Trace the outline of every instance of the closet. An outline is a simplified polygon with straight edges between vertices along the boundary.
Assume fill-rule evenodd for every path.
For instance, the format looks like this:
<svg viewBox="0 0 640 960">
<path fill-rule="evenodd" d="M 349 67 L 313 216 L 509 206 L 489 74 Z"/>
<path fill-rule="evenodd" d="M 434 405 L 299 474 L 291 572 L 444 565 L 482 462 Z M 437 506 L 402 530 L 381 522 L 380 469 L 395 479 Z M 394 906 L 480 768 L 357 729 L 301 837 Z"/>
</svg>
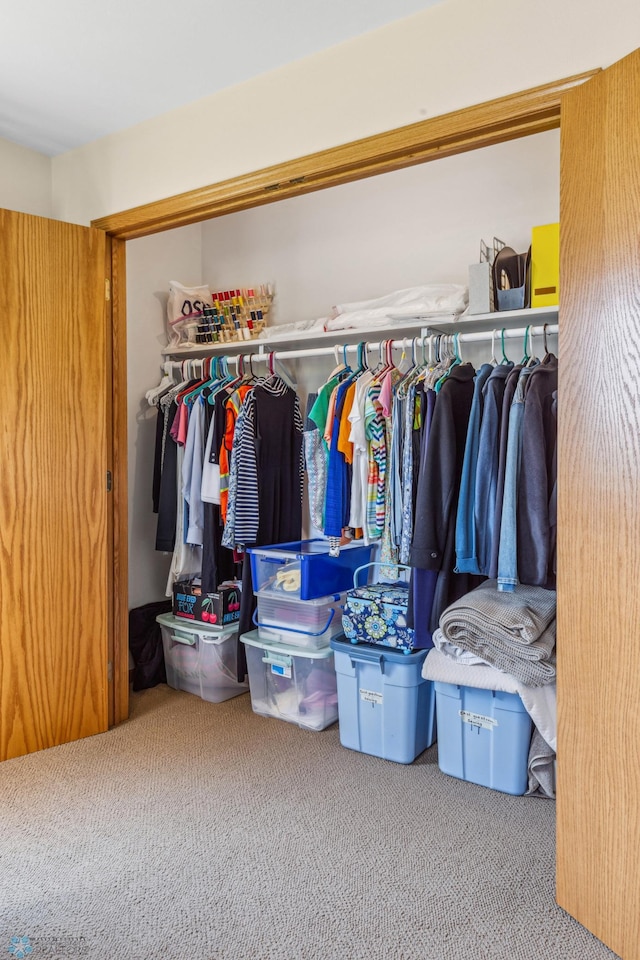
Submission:
<svg viewBox="0 0 640 960">
<path fill-rule="evenodd" d="M 640 872 L 637 861 L 640 826 L 640 782 L 637 678 L 640 665 L 637 637 L 640 610 L 637 594 L 640 459 L 638 421 L 640 405 L 637 280 L 640 143 L 636 122 L 640 100 L 640 51 L 590 78 L 578 78 L 405 128 L 98 221 L 93 226 L 107 232 L 112 288 L 106 291 L 97 273 L 90 282 L 95 308 L 73 313 L 77 324 L 89 313 L 95 318 L 90 339 L 113 338 L 113 370 L 107 370 L 107 385 L 92 377 L 92 386 L 105 403 L 95 424 L 85 412 L 79 387 L 96 358 L 82 353 L 70 361 L 28 340 L 29 368 L 16 343 L 14 351 L 24 375 L 15 391 L 37 408 L 50 377 L 65 377 L 78 388 L 54 397 L 65 412 L 76 410 L 76 418 L 63 418 L 65 441 L 85 452 L 93 467 L 76 485 L 67 471 L 65 482 L 82 497 L 78 515 L 88 537 L 72 537 L 71 527 L 52 530 L 64 545 L 67 564 L 74 563 L 73 609 L 56 619 L 54 631 L 96 652 L 98 686 L 77 681 L 77 717 L 96 716 L 94 727 L 61 716 L 65 678 L 73 675 L 79 651 L 69 642 L 48 648 L 44 663 L 37 663 L 35 638 L 48 633 L 48 603 L 55 595 L 62 553 L 36 553 L 37 531 L 59 506 L 48 494 L 47 473 L 38 489 L 28 481 L 46 455 L 51 475 L 65 461 L 65 442 L 45 444 L 46 424 L 37 427 L 40 446 L 18 445 L 25 421 L 17 400 L 7 421 L 16 429 L 2 460 L 26 465 L 16 481 L 3 482 L 0 576 L 16 613 L 14 621 L 3 601 L 2 637 L 16 638 L 0 665 L 3 758 L 107 728 L 109 702 L 115 723 L 126 717 L 128 660 L 126 655 L 127 571 L 125 304 L 125 241 L 306 192 L 557 127 L 561 117 L 561 248 L 559 490 L 558 686 L 559 696 L 558 800 L 558 902 L 626 960 L 640 958 Z M 16 275 L 15 313 L 30 300 L 32 316 L 38 303 L 25 269 Z M 35 569 L 34 560 L 41 566 L 40 603 L 31 603 L 24 569 Z M 26 727 L 28 717 L 40 717 L 40 735 L 31 738 L 6 735 L 6 730 Z M 8 239 L 4 259 L 25 245 L 19 231 Z M 84 259 L 104 266 L 104 250 L 97 245 Z M 88 574 L 81 557 L 89 538 L 94 565 Z M 55 244 L 61 270 L 68 241 L 60 236 Z M 38 321 L 47 317 L 54 330 L 59 308 L 47 313 L 43 303 Z M 94 608 L 93 594 L 105 600 Z M 47 691 L 58 689 L 58 703 Z"/>
</svg>

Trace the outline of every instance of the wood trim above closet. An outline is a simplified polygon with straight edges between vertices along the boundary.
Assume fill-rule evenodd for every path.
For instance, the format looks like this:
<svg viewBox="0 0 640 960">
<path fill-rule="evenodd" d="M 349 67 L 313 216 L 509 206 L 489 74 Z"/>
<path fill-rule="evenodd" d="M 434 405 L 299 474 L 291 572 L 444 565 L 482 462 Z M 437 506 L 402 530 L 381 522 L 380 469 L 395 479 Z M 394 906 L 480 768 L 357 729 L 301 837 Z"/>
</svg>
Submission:
<svg viewBox="0 0 640 960">
<path fill-rule="evenodd" d="M 96 220 L 91 224 L 120 239 L 133 239 L 333 186 L 557 128 L 560 124 L 560 105 L 563 94 L 594 76 L 600 70 L 594 70 L 335 147 Z"/>
</svg>

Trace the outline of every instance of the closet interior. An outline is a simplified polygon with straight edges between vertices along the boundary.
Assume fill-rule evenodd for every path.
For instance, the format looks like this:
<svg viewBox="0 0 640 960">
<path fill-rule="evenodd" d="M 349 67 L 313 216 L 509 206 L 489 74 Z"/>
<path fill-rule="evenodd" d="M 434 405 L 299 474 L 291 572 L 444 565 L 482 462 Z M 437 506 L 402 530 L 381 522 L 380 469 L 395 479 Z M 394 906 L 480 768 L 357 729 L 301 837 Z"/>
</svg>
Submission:
<svg viewBox="0 0 640 960">
<path fill-rule="evenodd" d="M 532 226 L 559 220 L 559 131 L 551 131 L 233 214 L 127 243 L 129 470 L 129 602 L 131 608 L 164 596 L 171 557 L 155 551 L 156 522 L 151 499 L 156 411 L 146 402 L 145 393 L 159 382 L 164 361 L 186 359 L 188 354 L 167 354 L 166 307 L 169 280 L 176 279 L 187 285 L 209 284 L 211 289 L 248 287 L 267 282 L 274 285 L 275 295 L 268 330 L 276 334 L 279 325 L 327 317 L 335 304 L 364 300 L 427 283 L 468 284 L 468 266 L 478 261 L 480 242 L 497 236 L 519 251 L 528 249 Z M 336 346 L 393 339 L 410 351 L 412 339 L 429 325 L 419 319 L 389 328 L 337 331 L 309 339 L 306 333 L 263 343 L 259 340 L 193 351 L 196 357 L 274 350 L 285 359 L 304 412 L 308 394 L 323 383 L 336 363 Z M 471 324 L 476 332 L 488 332 L 488 339 L 477 340 L 460 328 L 465 359 L 479 365 L 492 357 L 491 329 L 555 321 L 558 312 L 527 318 L 526 313 L 500 321 L 500 314 Z M 507 357 L 517 362 L 523 351 L 522 337 L 506 338 Z M 313 533 L 306 514 L 303 535 Z"/>
</svg>

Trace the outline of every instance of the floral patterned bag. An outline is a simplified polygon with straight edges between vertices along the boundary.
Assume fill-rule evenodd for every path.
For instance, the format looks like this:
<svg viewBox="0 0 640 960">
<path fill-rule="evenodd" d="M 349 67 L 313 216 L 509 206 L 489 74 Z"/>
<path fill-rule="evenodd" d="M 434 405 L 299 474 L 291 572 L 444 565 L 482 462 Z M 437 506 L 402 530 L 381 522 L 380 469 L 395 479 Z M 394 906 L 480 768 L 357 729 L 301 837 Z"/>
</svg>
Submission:
<svg viewBox="0 0 640 960">
<path fill-rule="evenodd" d="M 414 651 L 414 630 L 407 626 L 407 612 L 409 592 L 409 585 L 402 582 L 390 583 L 376 583 L 357 587 L 358 574 L 365 568 L 377 564 L 367 564 L 354 572 L 354 589 L 348 591 L 342 620 L 344 633 L 347 640 L 354 644 L 361 643 L 391 647 L 408 654 Z M 399 565 L 397 569 L 410 569 Z"/>
</svg>

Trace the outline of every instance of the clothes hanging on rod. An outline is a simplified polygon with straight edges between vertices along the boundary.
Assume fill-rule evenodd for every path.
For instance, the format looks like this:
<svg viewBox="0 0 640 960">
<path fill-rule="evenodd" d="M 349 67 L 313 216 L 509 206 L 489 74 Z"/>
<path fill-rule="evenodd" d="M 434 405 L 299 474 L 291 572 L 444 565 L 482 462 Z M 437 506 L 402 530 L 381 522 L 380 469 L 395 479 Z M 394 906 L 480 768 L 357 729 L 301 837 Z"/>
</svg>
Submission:
<svg viewBox="0 0 640 960">
<path fill-rule="evenodd" d="M 401 348 L 406 359 L 406 340 L 343 346 L 341 359 L 335 347 L 250 354 L 250 362 L 268 361 L 268 376 L 260 378 L 246 371 L 245 357 L 236 358 L 237 376 L 231 376 L 227 360 L 184 361 L 170 370 L 151 400 L 158 408 L 153 496 L 158 508 L 158 549 L 174 549 L 169 587 L 176 576 L 201 574 L 210 592 L 216 588 L 219 572 L 239 558 L 244 547 L 300 539 L 303 466 L 307 471 L 310 515 L 314 525 L 338 546 L 344 534 L 378 546 L 383 576 L 391 577 L 391 564 L 409 560 L 413 568 L 409 610 L 422 646 L 428 646 L 443 609 L 492 573 L 503 590 L 519 582 L 553 585 L 555 549 L 555 427 L 557 359 L 548 353 L 540 364 L 527 357 L 515 365 L 504 355 L 504 340 L 544 332 L 540 329 L 502 331 L 503 361 L 481 364 L 478 370 L 460 357 L 460 344 L 490 341 L 489 333 L 434 335 L 413 340 L 410 365 L 394 362 L 393 351 Z M 315 393 L 303 424 L 300 402 L 280 361 L 336 354 L 336 368 Z M 250 608 L 242 609 L 241 628 L 250 629 Z M 246 563 L 246 605 L 254 603 Z"/>
</svg>

